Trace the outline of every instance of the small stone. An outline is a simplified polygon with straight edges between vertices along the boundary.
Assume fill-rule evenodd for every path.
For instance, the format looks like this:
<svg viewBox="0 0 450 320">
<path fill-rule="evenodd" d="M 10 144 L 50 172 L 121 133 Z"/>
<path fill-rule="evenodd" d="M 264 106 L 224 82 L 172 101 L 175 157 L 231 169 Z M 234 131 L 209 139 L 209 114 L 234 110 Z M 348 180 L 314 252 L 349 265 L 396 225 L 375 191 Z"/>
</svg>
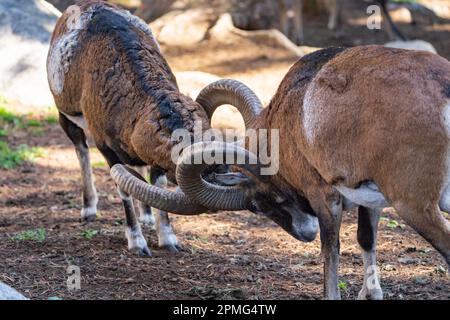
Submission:
<svg viewBox="0 0 450 320">
<path fill-rule="evenodd" d="M 446 274 L 447 272 L 447 271 L 443 266 L 439 265 L 436 269 L 437 272 L 441 274 Z"/>
<path fill-rule="evenodd" d="M 388 265 L 386 265 L 381 268 L 385 271 L 394 271 L 396 270 L 395 266 L 387 264 Z"/>
<path fill-rule="evenodd" d="M 416 277 L 414 280 L 415 283 L 421 285 L 425 285 L 429 283 L 429 282 L 426 278 L 422 277 Z"/>
<path fill-rule="evenodd" d="M 399 262 L 403 264 L 409 265 L 414 264 L 418 263 L 417 262 L 417 260 L 413 258 L 409 257 L 402 257 L 404 258 L 399 258 L 398 261 Z"/>
<path fill-rule="evenodd" d="M 229 259 L 230 263 L 234 265 L 242 265 L 240 266 L 248 265 L 252 262 L 251 261 L 250 257 L 246 255 L 241 255 L 243 256 L 237 256 Z"/>
<path fill-rule="evenodd" d="M 200 42 L 206 38 L 211 27 L 214 25 L 218 18 L 218 17 L 211 8 L 197 8 L 184 11 L 174 11 L 170 12 L 151 23 L 151 27 L 159 42 L 167 45 L 184 46 L 194 45 Z"/>
</svg>

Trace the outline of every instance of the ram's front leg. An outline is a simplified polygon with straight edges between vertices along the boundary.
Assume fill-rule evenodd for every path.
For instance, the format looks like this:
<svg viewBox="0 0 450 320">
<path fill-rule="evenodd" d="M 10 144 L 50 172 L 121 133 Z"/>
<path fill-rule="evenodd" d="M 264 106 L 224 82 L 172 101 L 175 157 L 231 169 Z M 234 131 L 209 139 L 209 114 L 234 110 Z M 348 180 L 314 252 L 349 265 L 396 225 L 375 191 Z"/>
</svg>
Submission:
<svg viewBox="0 0 450 320">
<path fill-rule="evenodd" d="M 139 213 L 140 213 L 139 220 L 141 223 L 149 226 L 154 228 L 155 226 L 155 218 L 152 212 L 152 211 L 151 207 L 144 203 L 140 201 L 138 201 Z M 148 167 L 146 166 L 143 166 L 139 167 L 135 167 L 136 172 L 138 172 L 146 181 L 148 178 Z"/>
<path fill-rule="evenodd" d="M 168 213 L 159 209 L 155 209 L 155 227 L 158 238 L 158 243 L 160 248 L 167 250 L 171 252 L 177 252 L 182 249 L 178 241 L 176 236 L 173 231 L 170 221 Z M 150 177 L 152 185 L 162 188 L 167 188 L 167 179 L 164 173 L 161 169 L 152 167 Z"/>
<path fill-rule="evenodd" d="M 126 227 L 125 232 L 128 243 L 128 249 L 135 252 L 141 256 L 152 256 L 150 249 L 148 247 L 147 242 L 143 235 L 142 230 L 138 221 L 135 214 L 134 206 L 132 197 L 123 191 L 118 188 L 118 191 L 123 203 L 124 208 L 126 217 Z"/>
<path fill-rule="evenodd" d="M 342 211 L 342 205 L 340 201 L 332 204 L 326 209 L 319 214 L 319 219 L 321 239 L 322 251 L 324 262 L 324 291 L 325 295 L 328 300 L 340 300 L 341 297 L 338 285 L 338 279 L 339 261 L 340 249 L 339 232 L 341 223 Z"/>
</svg>

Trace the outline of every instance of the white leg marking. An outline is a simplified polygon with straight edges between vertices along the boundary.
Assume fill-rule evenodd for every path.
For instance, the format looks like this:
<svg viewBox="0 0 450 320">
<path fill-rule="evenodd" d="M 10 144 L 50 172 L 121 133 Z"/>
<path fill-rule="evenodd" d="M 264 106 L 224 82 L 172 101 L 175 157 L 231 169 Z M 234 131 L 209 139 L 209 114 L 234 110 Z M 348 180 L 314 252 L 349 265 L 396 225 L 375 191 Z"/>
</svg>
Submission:
<svg viewBox="0 0 450 320">
<path fill-rule="evenodd" d="M 447 169 L 444 185 L 442 189 L 441 196 L 439 204 L 441 210 L 450 213 L 450 145 L 447 153 L 447 166 L 446 171 Z M 447 134 L 450 140 L 450 101 L 444 109 L 443 116 L 444 120 L 444 124 L 447 130 Z"/>
<path fill-rule="evenodd" d="M 370 251 L 363 251 L 364 275 L 364 282 L 363 287 L 359 293 L 358 298 L 360 300 L 383 300 L 383 293 L 380 285 L 379 274 L 378 269 L 376 263 L 376 253 L 375 249 Z"/>
<path fill-rule="evenodd" d="M 442 194 L 441 197 L 439 204 L 440 209 L 445 212 L 450 213 L 450 185 L 447 185 Z"/>
<path fill-rule="evenodd" d="M 151 213 L 147 213 L 140 211 L 139 222 L 146 225 L 153 226 L 154 228 L 155 224 L 155 219 L 153 214 Z"/>
<path fill-rule="evenodd" d="M 76 151 L 78 159 L 80 164 L 82 176 L 83 192 L 83 207 L 81 211 L 81 216 L 83 220 L 88 221 L 94 220 L 96 216 L 97 208 L 98 198 L 95 186 L 93 180 L 92 170 L 90 164 L 89 150 L 83 145 L 79 145 L 81 146 L 76 146 Z"/>
<path fill-rule="evenodd" d="M 161 210 L 155 209 L 155 214 L 156 220 L 155 227 L 158 238 L 159 247 L 164 248 L 168 250 L 173 252 L 177 252 L 180 248 L 179 242 L 176 237 L 170 224 L 170 220 L 167 212 Z M 163 188 L 167 186 L 167 179 L 165 175 L 160 175 L 154 183 L 154 185 L 158 187 Z"/>
<path fill-rule="evenodd" d="M 142 256 L 151 256 L 151 252 L 148 247 L 147 242 L 142 233 L 142 231 L 139 223 L 136 219 L 134 210 L 133 201 L 132 197 L 124 192 L 117 188 L 119 195 L 124 203 L 126 218 L 126 224 L 125 233 L 128 243 L 128 249 L 134 251 L 138 253 Z"/>
<path fill-rule="evenodd" d="M 169 221 L 168 213 L 163 211 L 157 210 L 156 217 L 156 230 L 158 238 L 158 242 L 160 247 L 177 249 L 179 245 L 177 238 L 174 233 Z"/>
<path fill-rule="evenodd" d="M 83 220 L 91 220 L 88 218 L 92 217 L 95 217 L 97 212 L 97 210 L 96 206 L 92 206 L 88 207 L 83 207 L 81 211 L 81 216 Z"/>
<path fill-rule="evenodd" d="M 125 232 L 128 243 L 128 249 L 132 250 L 135 249 L 143 250 L 148 247 L 147 246 L 147 242 L 142 233 L 140 226 L 137 226 L 134 230 L 129 227 L 126 227 Z"/>
<path fill-rule="evenodd" d="M 349 201 L 355 204 L 369 208 L 375 209 L 384 208 L 389 206 L 389 204 L 381 192 L 376 184 L 372 182 L 368 182 L 363 184 L 357 189 L 352 189 L 347 187 L 343 185 L 335 185 L 334 187 Z"/>
</svg>

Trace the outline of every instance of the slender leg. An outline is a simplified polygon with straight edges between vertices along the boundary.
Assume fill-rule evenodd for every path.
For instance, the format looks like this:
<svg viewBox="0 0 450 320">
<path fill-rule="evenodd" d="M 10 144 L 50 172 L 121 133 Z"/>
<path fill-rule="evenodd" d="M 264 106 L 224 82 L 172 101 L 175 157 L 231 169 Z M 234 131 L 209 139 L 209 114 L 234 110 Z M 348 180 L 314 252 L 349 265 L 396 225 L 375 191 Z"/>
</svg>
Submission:
<svg viewBox="0 0 450 320">
<path fill-rule="evenodd" d="M 364 267 L 364 284 L 358 296 L 358 300 L 383 300 L 383 293 L 380 284 L 379 275 L 376 263 L 376 253 L 377 233 L 381 210 L 371 209 L 363 207 L 358 207 L 358 224 L 357 239 L 362 251 Z"/>
<path fill-rule="evenodd" d="M 126 224 L 125 233 L 128 243 L 128 249 L 139 254 L 141 256 L 152 256 L 150 249 L 148 247 L 147 242 L 142 233 L 140 225 L 136 217 L 134 207 L 133 200 L 131 196 L 118 188 L 118 192 L 120 197 L 121 197 L 125 213 L 126 220 Z M 114 166 L 115 164 L 122 163 L 115 153 L 109 148 L 101 143 L 97 143 L 97 147 L 103 155 L 107 161 L 110 167 Z"/>
<path fill-rule="evenodd" d="M 59 116 L 59 121 L 62 128 L 73 143 L 75 147 L 81 170 L 82 176 L 83 192 L 82 190 L 83 206 L 81 212 L 81 216 L 84 221 L 89 222 L 95 220 L 96 216 L 98 199 L 95 186 L 94 184 L 90 162 L 89 150 L 86 137 L 83 130 L 67 118 L 67 117 L 60 113 Z"/>
<path fill-rule="evenodd" d="M 155 227 L 155 219 L 151 209 L 148 205 L 142 202 L 138 201 L 139 213 L 140 211 L 139 221 L 143 224 L 144 224 Z M 143 177 L 146 179 L 148 178 L 148 168 L 144 166 L 142 167 L 135 167 L 136 171 Z"/>
<path fill-rule="evenodd" d="M 394 206 L 398 214 L 413 228 L 433 246 L 444 258 L 448 266 L 448 267 L 450 273 L 450 224 L 442 215 L 437 205 L 429 205 L 422 209 L 417 209 L 402 203 L 394 203 Z"/>
<path fill-rule="evenodd" d="M 147 242 L 142 233 L 140 225 L 136 218 L 135 213 L 132 197 L 118 188 L 118 192 L 122 200 L 125 212 L 126 218 L 126 226 L 125 233 L 128 243 L 128 248 L 129 250 L 137 253 L 141 256 L 152 256 L 150 249 L 148 247 Z"/>
<path fill-rule="evenodd" d="M 156 230 L 158 238 L 159 247 L 163 248 L 171 252 L 178 252 L 181 248 L 177 239 L 170 224 L 170 220 L 167 212 L 157 209 L 156 210 Z M 157 168 L 151 167 L 151 184 L 159 187 L 163 188 L 167 187 L 167 180 L 165 176 L 163 171 Z"/>
<path fill-rule="evenodd" d="M 332 205 L 330 209 L 319 215 L 320 231 L 321 235 L 322 253 L 324 260 L 324 289 L 327 300 L 340 300 L 341 297 L 338 285 L 338 279 L 339 259 L 340 249 L 339 232 L 341 223 L 342 211 L 342 204 L 340 202 Z"/>
</svg>

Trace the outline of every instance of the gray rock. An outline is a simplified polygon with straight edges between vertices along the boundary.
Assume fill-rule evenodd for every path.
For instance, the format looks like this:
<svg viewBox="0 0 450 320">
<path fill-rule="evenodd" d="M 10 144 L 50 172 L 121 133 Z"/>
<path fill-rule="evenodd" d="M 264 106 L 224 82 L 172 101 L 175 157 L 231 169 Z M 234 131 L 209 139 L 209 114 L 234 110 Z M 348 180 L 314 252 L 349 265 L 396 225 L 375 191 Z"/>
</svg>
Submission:
<svg viewBox="0 0 450 320">
<path fill-rule="evenodd" d="M 0 283 L 0 300 L 29 300 L 21 294 L 16 291 L 16 290 L 1 282 Z"/>
<path fill-rule="evenodd" d="M 207 38 L 210 28 L 214 25 L 218 18 L 218 17 L 211 8 L 197 8 L 184 11 L 176 11 L 170 12 L 150 24 L 150 25 L 159 42 L 164 44 L 178 46 L 187 46 L 196 44 Z"/>
<path fill-rule="evenodd" d="M 55 104 L 48 86 L 46 70 L 46 59 L 49 47 L 50 38 L 60 12 L 44 0 L 0 0 L 0 84 L 0 94 L 9 99 L 16 100 L 24 104 L 35 106 L 49 106 Z"/>
</svg>

